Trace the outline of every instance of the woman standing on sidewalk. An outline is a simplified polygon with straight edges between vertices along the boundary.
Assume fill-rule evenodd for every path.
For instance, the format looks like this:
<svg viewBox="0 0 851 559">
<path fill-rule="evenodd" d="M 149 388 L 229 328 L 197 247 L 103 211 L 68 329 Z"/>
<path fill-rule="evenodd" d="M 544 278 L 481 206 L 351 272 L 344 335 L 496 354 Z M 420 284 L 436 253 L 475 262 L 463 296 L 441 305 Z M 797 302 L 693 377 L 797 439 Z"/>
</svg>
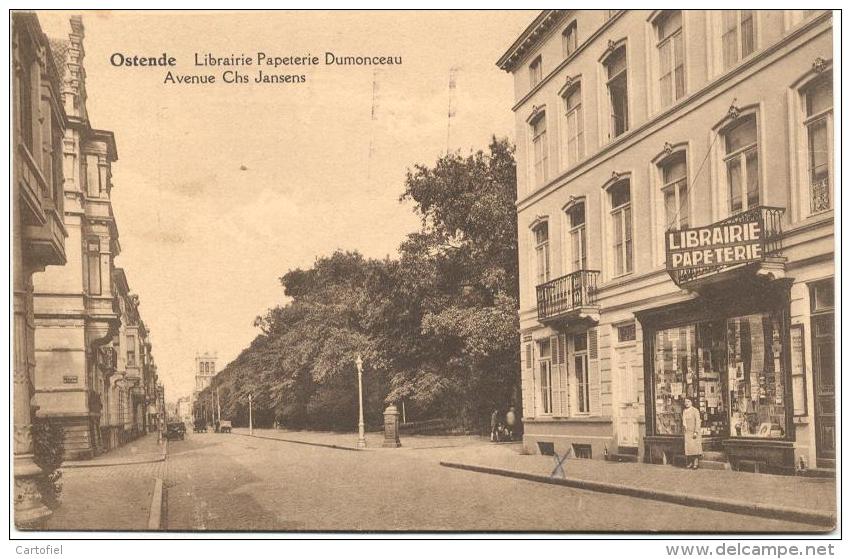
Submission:
<svg viewBox="0 0 851 559">
<path fill-rule="evenodd" d="M 700 411 L 693 407 L 692 401 L 687 398 L 684 402 L 685 408 L 682 413 L 683 431 L 685 453 L 687 462 L 686 467 L 690 469 L 698 469 L 698 464 L 699 458 L 702 453 L 701 422 Z"/>
</svg>

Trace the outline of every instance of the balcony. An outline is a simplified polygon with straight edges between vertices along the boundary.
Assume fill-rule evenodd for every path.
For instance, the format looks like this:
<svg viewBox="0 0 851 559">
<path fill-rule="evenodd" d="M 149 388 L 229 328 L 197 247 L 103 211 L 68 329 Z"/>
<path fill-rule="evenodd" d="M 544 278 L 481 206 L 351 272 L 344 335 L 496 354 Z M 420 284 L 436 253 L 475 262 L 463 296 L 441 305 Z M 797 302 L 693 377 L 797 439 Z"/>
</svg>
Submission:
<svg viewBox="0 0 851 559">
<path fill-rule="evenodd" d="M 600 271 L 586 270 L 580 270 L 537 286 L 537 298 L 538 320 L 543 323 L 550 322 L 580 320 L 588 319 L 599 320 L 599 307 L 597 303 L 597 282 Z"/>
<path fill-rule="evenodd" d="M 722 272 L 747 270 L 758 276 L 783 277 L 785 270 L 785 261 L 782 257 L 782 219 L 785 209 L 779 207 L 757 206 L 705 227 L 680 231 L 668 231 L 666 237 L 679 240 L 680 246 L 674 246 L 667 240 L 667 266 L 669 274 L 676 285 L 689 289 L 699 289 L 730 277 Z M 701 253 L 714 259 L 714 264 L 701 266 L 693 261 L 682 267 L 677 267 L 672 258 L 672 253 L 683 250 L 685 235 L 692 235 L 695 239 L 704 237 L 713 239 L 710 243 L 696 245 L 693 250 L 693 254 Z M 727 238 L 729 226 L 754 226 L 757 234 L 751 239 L 731 240 Z M 719 235 L 723 240 L 715 243 L 715 235 Z"/>
<path fill-rule="evenodd" d="M 65 243 L 66 232 L 61 209 L 57 208 L 51 194 L 51 187 L 27 149 L 23 145 L 19 145 L 18 156 L 15 161 L 21 201 L 23 234 L 26 256 L 37 270 L 49 265 L 62 265 L 66 264 Z"/>
</svg>

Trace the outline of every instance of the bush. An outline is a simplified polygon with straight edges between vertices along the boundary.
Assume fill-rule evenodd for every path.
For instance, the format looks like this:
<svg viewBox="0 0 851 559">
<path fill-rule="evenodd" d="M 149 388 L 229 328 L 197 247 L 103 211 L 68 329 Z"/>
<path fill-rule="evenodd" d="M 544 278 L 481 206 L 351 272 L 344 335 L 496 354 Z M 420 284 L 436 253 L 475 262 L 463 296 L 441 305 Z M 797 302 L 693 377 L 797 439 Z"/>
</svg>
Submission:
<svg viewBox="0 0 851 559">
<path fill-rule="evenodd" d="M 44 471 L 45 475 L 40 477 L 38 483 L 40 491 L 46 505 L 51 508 L 55 508 L 59 503 L 62 490 L 61 478 L 62 474 L 60 467 L 64 460 L 64 430 L 61 424 L 47 419 L 38 419 L 32 427 L 34 458 L 35 463 Z"/>
</svg>

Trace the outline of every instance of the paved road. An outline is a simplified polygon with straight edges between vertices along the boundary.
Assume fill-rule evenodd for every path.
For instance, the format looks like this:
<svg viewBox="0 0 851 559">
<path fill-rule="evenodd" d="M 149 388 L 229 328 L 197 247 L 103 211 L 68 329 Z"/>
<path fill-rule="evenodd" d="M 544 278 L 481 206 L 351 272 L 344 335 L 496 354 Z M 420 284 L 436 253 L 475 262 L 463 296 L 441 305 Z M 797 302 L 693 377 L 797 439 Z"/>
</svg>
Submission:
<svg viewBox="0 0 851 559">
<path fill-rule="evenodd" d="M 325 531 L 329 530 L 604 531 L 793 531 L 812 530 L 810 526 L 567 488 L 444 468 L 438 465 L 440 459 L 452 459 L 454 449 L 347 451 L 243 436 L 209 433 L 195 434 L 170 444 L 165 476 L 167 496 L 166 524 L 169 530 L 218 530 Z"/>
</svg>

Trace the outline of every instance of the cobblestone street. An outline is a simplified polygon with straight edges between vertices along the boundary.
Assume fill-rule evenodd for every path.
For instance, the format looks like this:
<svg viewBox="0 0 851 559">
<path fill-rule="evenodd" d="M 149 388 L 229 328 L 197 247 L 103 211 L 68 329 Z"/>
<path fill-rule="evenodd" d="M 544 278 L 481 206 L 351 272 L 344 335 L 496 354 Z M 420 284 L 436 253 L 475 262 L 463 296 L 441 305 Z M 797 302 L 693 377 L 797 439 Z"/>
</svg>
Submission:
<svg viewBox="0 0 851 559">
<path fill-rule="evenodd" d="M 189 435 L 186 440 L 171 443 L 166 468 L 167 530 L 219 530 L 326 531 L 330 530 L 621 531 L 625 530 L 702 532 L 707 531 L 813 531 L 812 526 L 657 502 L 448 469 L 439 466 L 439 461 L 457 458 L 476 446 L 435 445 L 431 448 L 375 449 L 359 452 L 245 436 L 209 433 Z M 517 452 L 510 444 L 488 452 Z"/>
</svg>

